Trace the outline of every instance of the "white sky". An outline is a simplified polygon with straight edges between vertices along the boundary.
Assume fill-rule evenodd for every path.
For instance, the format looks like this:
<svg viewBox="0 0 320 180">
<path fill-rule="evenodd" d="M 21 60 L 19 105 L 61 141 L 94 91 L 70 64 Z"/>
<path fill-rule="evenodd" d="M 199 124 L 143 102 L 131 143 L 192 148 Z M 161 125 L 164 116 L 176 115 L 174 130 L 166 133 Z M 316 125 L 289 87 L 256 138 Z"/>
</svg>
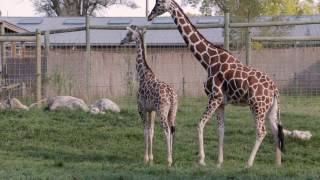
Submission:
<svg viewBox="0 0 320 180">
<path fill-rule="evenodd" d="M 33 7 L 32 0 L 0 0 L 0 11 L 2 12 L 2 16 L 43 16 L 43 14 L 37 14 L 34 9 Z M 138 17 L 145 16 L 145 0 L 133 0 L 140 7 L 136 9 L 132 9 L 124 6 L 116 5 L 109 8 L 104 11 L 98 13 L 98 16 L 103 16 L 124 17 Z M 184 10 L 191 13 L 196 14 L 198 13 L 197 9 L 196 9 L 189 7 L 183 7 Z M 156 0 L 149 0 L 149 13 L 152 8 L 153 8 L 155 1 Z M 175 0 L 180 4 L 181 4 L 181 0 Z"/>
</svg>

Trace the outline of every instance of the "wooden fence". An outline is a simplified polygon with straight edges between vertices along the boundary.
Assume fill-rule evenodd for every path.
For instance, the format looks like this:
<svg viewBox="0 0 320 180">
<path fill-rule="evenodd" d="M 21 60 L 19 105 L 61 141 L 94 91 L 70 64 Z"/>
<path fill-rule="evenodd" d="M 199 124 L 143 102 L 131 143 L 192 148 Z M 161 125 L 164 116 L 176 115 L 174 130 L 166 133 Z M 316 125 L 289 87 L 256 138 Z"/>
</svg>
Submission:
<svg viewBox="0 0 320 180">
<path fill-rule="evenodd" d="M 90 40 L 90 29 L 117 30 L 123 30 L 127 27 L 123 25 L 108 25 L 104 26 L 90 25 L 90 17 L 86 16 L 86 25 L 82 27 L 78 27 L 65 29 L 55 29 L 48 31 L 44 31 L 38 30 L 35 32 L 22 33 L 10 34 L 4 34 L 3 27 L 1 27 L 1 31 L 0 42 L 2 44 L 1 49 L 1 64 L 5 65 L 6 63 L 5 51 L 4 47 L 3 42 L 13 42 L 17 41 L 34 42 L 36 43 L 36 70 L 35 74 L 36 78 L 36 99 L 39 100 L 41 99 L 43 78 L 41 76 L 41 56 L 48 60 L 50 53 L 50 45 L 49 38 L 50 34 L 64 33 L 69 32 L 82 31 L 86 31 L 85 36 L 86 42 L 85 47 L 85 53 L 82 54 L 86 63 L 85 67 L 86 67 L 85 83 L 86 85 L 84 94 L 90 95 L 90 81 L 93 79 L 90 77 L 95 75 L 92 72 L 93 65 L 90 59 L 94 53 L 92 53 L 91 45 Z M 229 50 L 230 39 L 229 41 L 230 33 L 230 29 L 235 28 L 243 28 L 247 29 L 246 33 L 245 52 L 245 63 L 249 65 L 253 63 L 251 59 L 252 55 L 252 41 L 277 41 L 281 40 L 290 41 L 296 41 L 300 40 L 305 41 L 309 41 L 320 40 L 320 36 L 318 37 L 251 37 L 250 28 L 259 27 L 284 26 L 297 25 L 320 24 L 320 20 L 306 21 L 301 21 L 281 22 L 277 21 L 271 22 L 239 23 L 229 23 L 229 14 L 227 13 L 223 24 L 203 24 L 197 25 L 197 28 L 224 28 L 224 48 Z M 168 25 L 157 25 L 146 26 L 144 27 L 150 30 L 159 30 L 176 29 L 176 25 Z M 43 34 L 44 38 L 44 43 L 42 46 L 40 39 Z M 5 72 L 5 67 L 1 67 L 1 72 Z M 41 55 L 41 47 L 44 47 L 44 51 Z M 90 100 L 90 97 L 86 97 L 87 100 Z M 184 85 L 181 89 L 185 89 Z"/>
</svg>

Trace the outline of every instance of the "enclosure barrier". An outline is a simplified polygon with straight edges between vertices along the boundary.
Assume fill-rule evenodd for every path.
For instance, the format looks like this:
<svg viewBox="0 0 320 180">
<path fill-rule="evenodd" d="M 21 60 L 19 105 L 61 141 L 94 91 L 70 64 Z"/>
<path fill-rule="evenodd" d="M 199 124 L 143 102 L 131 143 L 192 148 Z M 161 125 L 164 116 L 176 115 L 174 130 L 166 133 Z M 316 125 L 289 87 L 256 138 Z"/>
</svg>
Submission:
<svg viewBox="0 0 320 180">
<path fill-rule="evenodd" d="M 53 29 L 49 31 L 41 31 L 24 33 L 6 34 L 2 33 L 0 37 L 1 42 L 22 41 L 37 41 L 37 70 L 36 74 L 37 80 L 37 100 L 41 99 L 41 63 L 38 62 L 41 61 L 41 41 L 38 45 L 41 34 L 44 35 L 44 52 L 43 56 L 48 60 L 49 49 L 50 45 L 49 38 L 50 34 L 56 34 L 61 33 L 81 31 L 85 31 L 85 60 L 87 69 L 86 72 L 86 91 L 88 96 L 87 99 L 90 98 L 89 94 L 90 94 L 89 90 L 91 85 L 90 82 L 90 78 L 92 71 L 92 67 L 90 58 L 91 54 L 90 30 L 125 30 L 126 25 L 91 25 L 89 15 L 86 18 L 85 26 L 81 27 L 77 27 L 65 29 Z M 320 20 L 304 21 L 299 21 L 283 22 L 279 21 L 267 22 L 241 23 L 230 23 L 229 13 L 225 13 L 225 19 L 223 24 L 200 24 L 195 27 L 200 29 L 219 28 L 224 28 L 224 45 L 225 49 L 229 49 L 229 45 L 230 29 L 235 28 L 241 28 L 246 29 L 245 41 L 244 45 L 245 49 L 245 63 L 250 66 L 251 62 L 252 51 L 251 49 L 252 45 L 252 41 L 312 41 L 318 41 L 319 37 L 308 36 L 304 37 L 251 37 L 251 28 L 262 27 L 285 26 L 297 25 L 301 25 L 320 24 Z M 176 25 L 172 24 L 167 24 L 163 25 L 149 25 L 143 26 L 149 30 L 163 30 L 176 29 Z M 183 77 L 182 88 L 183 96 L 185 93 L 185 87 L 186 81 Z M 1 58 L 4 54 L 3 45 L 1 51 Z M 3 60 L 2 64 L 5 63 L 5 56 L 1 59 Z"/>
<path fill-rule="evenodd" d="M 41 36 L 40 31 L 41 30 L 37 29 L 34 36 L 9 36 L 6 34 L 4 34 L 4 27 L 2 23 L 1 28 L 1 34 L 0 38 L 1 50 L 1 67 L 0 71 L 2 75 L 6 74 L 7 68 L 7 66 L 3 67 L 7 62 L 6 63 L 5 51 L 6 51 L 5 47 L 4 42 L 17 42 L 15 41 L 24 42 L 35 42 L 36 44 L 36 101 L 40 101 L 42 97 L 41 92 L 42 87 L 41 74 Z M 5 83 L 1 82 L 1 86 L 5 86 L 7 87 L 3 89 L 11 89 L 17 87 L 17 85 L 9 85 Z"/>
</svg>

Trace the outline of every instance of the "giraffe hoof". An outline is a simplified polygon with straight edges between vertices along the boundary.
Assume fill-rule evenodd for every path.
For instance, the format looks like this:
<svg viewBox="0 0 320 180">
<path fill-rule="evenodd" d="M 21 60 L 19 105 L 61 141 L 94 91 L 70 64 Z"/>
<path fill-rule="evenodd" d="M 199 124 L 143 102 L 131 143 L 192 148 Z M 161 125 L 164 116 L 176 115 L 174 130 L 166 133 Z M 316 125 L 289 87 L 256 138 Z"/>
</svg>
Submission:
<svg viewBox="0 0 320 180">
<path fill-rule="evenodd" d="M 149 163 L 149 158 L 144 157 L 146 158 L 144 158 L 144 163 L 147 164 Z"/>
<path fill-rule="evenodd" d="M 247 164 L 246 163 L 245 169 L 250 169 L 252 166 L 253 165 Z"/>
<path fill-rule="evenodd" d="M 206 166 L 206 163 L 204 161 L 200 161 L 197 163 L 201 166 Z"/>
<path fill-rule="evenodd" d="M 150 166 L 154 165 L 153 164 L 153 160 L 150 160 L 149 163 Z"/>
<path fill-rule="evenodd" d="M 153 161 L 153 155 L 149 155 L 149 161 Z"/>
</svg>

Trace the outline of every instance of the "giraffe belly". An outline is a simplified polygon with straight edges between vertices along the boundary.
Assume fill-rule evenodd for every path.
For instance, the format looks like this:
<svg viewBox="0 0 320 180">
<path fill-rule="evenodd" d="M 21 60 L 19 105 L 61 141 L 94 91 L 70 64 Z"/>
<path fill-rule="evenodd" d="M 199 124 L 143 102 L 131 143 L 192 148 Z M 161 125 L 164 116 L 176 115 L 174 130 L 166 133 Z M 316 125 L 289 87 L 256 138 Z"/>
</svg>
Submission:
<svg viewBox="0 0 320 180">
<path fill-rule="evenodd" d="M 242 105 L 240 106 L 247 105 L 248 105 L 248 98 L 247 93 L 239 94 L 241 93 L 235 93 L 231 94 L 229 93 L 225 93 L 224 99 L 224 103 L 227 104 Z"/>
<path fill-rule="evenodd" d="M 151 99 L 147 98 L 149 99 L 144 100 L 144 106 L 145 110 L 150 112 L 151 111 L 155 111 L 156 110 L 155 103 L 154 99 L 152 98 L 153 99 L 149 98 Z"/>
</svg>

